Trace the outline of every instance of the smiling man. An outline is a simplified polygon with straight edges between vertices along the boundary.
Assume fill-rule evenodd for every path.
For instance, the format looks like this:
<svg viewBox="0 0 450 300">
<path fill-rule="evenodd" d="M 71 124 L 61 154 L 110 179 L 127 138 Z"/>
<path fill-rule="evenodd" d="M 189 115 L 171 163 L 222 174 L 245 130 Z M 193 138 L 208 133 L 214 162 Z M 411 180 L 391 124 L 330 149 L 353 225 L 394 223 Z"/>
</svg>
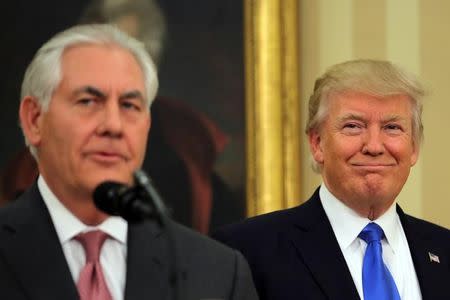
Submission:
<svg viewBox="0 0 450 300">
<path fill-rule="evenodd" d="M 215 238 L 241 251 L 249 262 L 260 298 L 269 300 L 310 299 L 364 299 L 368 300 L 383 299 L 443 299 L 448 297 L 448 283 L 450 279 L 450 230 L 443 228 L 405 214 L 396 203 L 396 198 L 402 189 L 418 157 L 423 131 L 421 118 L 423 90 L 416 79 L 389 62 L 372 60 L 357 60 L 335 65 L 316 81 L 314 90 L 309 103 L 309 117 L 306 128 L 313 160 L 313 168 L 322 175 L 323 183 L 308 201 L 297 207 L 260 216 L 226 227 L 214 234 Z"/>
<path fill-rule="evenodd" d="M 85 25 L 74 27 L 56 35 L 41 47 L 27 69 L 22 87 L 22 98 L 19 114 L 25 140 L 37 162 L 40 175 L 36 183 L 11 205 L 0 210 L 0 294 L 2 299 L 66 299 L 97 300 L 120 299 L 173 299 L 176 290 L 183 300 L 214 299 L 257 299 L 248 266 L 241 254 L 173 222 L 169 223 L 176 246 L 178 289 L 173 287 L 171 268 L 173 261 L 167 243 L 168 233 L 151 221 L 131 225 L 118 216 L 110 216 L 95 207 L 92 194 L 96 187 L 104 181 L 113 181 L 128 185 L 133 185 L 133 172 L 141 167 L 145 154 L 148 134 L 151 126 L 150 105 L 155 97 L 158 85 L 155 66 L 141 43 L 111 25 Z"/>
</svg>

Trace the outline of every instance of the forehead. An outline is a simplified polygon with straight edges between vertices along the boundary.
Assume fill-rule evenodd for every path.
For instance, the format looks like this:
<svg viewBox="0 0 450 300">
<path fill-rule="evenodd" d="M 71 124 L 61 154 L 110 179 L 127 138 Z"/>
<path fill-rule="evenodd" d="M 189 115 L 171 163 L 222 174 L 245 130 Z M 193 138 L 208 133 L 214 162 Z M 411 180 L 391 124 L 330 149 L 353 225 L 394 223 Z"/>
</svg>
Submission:
<svg viewBox="0 0 450 300">
<path fill-rule="evenodd" d="M 362 93 L 352 92 L 345 92 L 329 96 L 327 105 L 329 114 L 334 115 L 339 114 L 339 115 L 351 113 L 364 116 L 381 116 L 390 115 L 402 117 L 412 117 L 412 104 L 409 96 L 405 95 L 375 96 Z"/>
<path fill-rule="evenodd" d="M 126 86 L 129 85 L 143 89 L 144 85 L 143 73 L 135 57 L 128 51 L 118 46 L 110 44 L 103 45 L 91 44 L 82 44 L 67 48 L 62 55 L 61 64 L 62 80 L 69 79 L 72 84 L 96 84 L 113 85 L 117 84 Z"/>
</svg>

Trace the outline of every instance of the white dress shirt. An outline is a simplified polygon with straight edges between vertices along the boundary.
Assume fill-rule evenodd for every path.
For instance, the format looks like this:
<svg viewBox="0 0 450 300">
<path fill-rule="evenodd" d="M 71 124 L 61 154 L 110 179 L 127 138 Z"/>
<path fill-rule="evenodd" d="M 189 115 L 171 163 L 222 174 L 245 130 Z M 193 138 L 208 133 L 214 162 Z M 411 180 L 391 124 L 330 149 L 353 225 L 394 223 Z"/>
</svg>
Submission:
<svg viewBox="0 0 450 300">
<path fill-rule="evenodd" d="M 362 273 L 363 259 L 367 244 L 362 239 L 358 238 L 359 234 L 366 225 L 373 221 L 359 215 L 332 194 L 323 183 L 319 192 L 322 205 L 329 220 L 352 277 L 361 299 L 364 299 L 362 284 Z M 374 221 L 382 228 L 385 234 L 386 238 L 382 240 L 382 250 L 383 259 L 394 279 L 400 295 L 401 299 L 410 300 L 421 300 L 422 298 L 418 281 L 407 240 L 398 215 L 396 211 L 395 201 L 392 205 L 384 214 Z"/>
<path fill-rule="evenodd" d="M 107 285 L 113 299 L 119 300 L 124 298 L 124 294 L 126 274 L 126 261 L 127 225 L 126 221 L 119 217 L 110 217 L 99 225 L 94 227 L 84 224 L 71 213 L 57 198 L 49 188 L 42 176 L 39 176 L 38 183 L 39 190 L 48 209 L 59 239 L 61 243 L 65 257 L 75 283 L 77 282 L 80 273 L 85 264 L 85 252 L 81 244 L 73 238 L 80 233 L 93 230 L 100 230 L 106 233 L 111 237 L 106 240 L 101 250 L 100 257 L 100 262 Z"/>
</svg>

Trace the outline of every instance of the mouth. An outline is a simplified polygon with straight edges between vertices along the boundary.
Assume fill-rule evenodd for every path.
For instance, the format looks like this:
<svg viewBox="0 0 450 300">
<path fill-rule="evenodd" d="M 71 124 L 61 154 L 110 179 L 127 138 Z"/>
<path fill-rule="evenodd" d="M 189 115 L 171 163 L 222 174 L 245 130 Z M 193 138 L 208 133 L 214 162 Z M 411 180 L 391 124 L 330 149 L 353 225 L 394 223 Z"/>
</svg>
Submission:
<svg viewBox="0 0 450 300">
<path fill-rule="evenodd" d="M 88 157 L 89 157 L 95 161 L 104 164 L 113 164 L 125 161 L 127 160 L 126 156 L 120 153 L 115 152 L 101 151 L 95 151 L 97 152 L 92 152 L 88 153 Z"/>
<path fill-rule="evenodd" d="M 374 173 L 386 171 L 394 166 L 393 164 L 352 164 L 352 166 L 358 170 L 368 172 Z"/>
</svg>

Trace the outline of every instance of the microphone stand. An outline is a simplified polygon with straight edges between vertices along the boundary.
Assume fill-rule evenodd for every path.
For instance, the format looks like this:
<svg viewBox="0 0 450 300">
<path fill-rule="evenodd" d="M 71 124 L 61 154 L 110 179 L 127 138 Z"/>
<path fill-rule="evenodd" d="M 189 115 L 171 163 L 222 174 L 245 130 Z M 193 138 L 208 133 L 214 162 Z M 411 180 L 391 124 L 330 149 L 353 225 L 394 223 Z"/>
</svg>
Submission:
<svg viewBox="0 0 450 300">
<path fill-rule="evenodd" d="M 175 238 L 173 231 L 173 226 L 168 216 L 168 212 L 161 197 L 154 187 L 149 177 L 141 170 L 136 170 L 133 174 L 136 184 L 144 190 L 149 197 L 155 209 L 155 215 L 157 222 L 162 229 L 165 229 L 167 236 L 167 244 L 169 256 L 169 283 L 172 288 L 173 292 L 172 298 L 175 300 L 181 300 L 181 281 L 179 277 L 178 266 L 178 259 L 177 248 Z"/>
</svg>

